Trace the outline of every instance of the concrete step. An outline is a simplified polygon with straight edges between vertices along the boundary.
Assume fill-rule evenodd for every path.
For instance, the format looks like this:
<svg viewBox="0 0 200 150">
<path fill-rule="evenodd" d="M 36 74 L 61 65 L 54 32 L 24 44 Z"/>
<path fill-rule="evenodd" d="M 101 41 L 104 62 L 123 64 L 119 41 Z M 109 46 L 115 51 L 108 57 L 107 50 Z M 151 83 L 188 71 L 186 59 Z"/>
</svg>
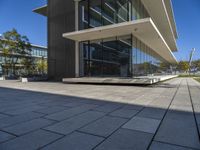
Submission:
<svg viewBox="0 0 200 150">
<path fill-rule="evenodd" d="M 105 78 L 91 77 L 73 78 L 63 78 L 63 83 L 77 83 L 94 84 L 114 84 L 121 85 L 119 84 L 130 85 L 149 85 L 157 83 L 161 81 L 167 80 L 178 76 L 172 75 L 168 75 L 166 76 L 146 76 L 131 78 Z"/>
</svg>

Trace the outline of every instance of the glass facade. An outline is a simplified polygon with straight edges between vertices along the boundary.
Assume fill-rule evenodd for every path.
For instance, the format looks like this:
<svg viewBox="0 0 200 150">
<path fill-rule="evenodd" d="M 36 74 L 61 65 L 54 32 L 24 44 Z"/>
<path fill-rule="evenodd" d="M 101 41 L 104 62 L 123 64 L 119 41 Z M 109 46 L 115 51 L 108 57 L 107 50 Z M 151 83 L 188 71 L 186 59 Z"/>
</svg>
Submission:
<svg viewBox="0 0 200 150">
<path fill-rule="evenodd" d="M 109 77 L 123 77 L 140 76 L 144 75 L 153 74 L 159 72 L 159 65 L 162 58 L 151 49 L 139 40 L 132 35 L 127 35 L 127 36 L 108 38 L 110 39 L 101 39 L 93 41 L 85 41 L 80 43 L 80 76 Z M 147 12 L 140 0 L 84 0 L 79 2 L 79 28 L 80 30 L 102 26 L 135 20 L 149 17 Z"/>
<path fill-rule="evenodd" d="M 131 64 L 130 66 L 131 59 L 131 55 L 132 45 L 131 36 L 126 36 L 122 37 L 119 37 L 100 40 L 93 41 L 89 41 L 81 43 L 81 63 L 82 67 L 81 76 L 119 76 L 124 77 L 131 76 Z"/>
<path fill-rule="evenodd" d="M 31 55 L 37 57 L 42 57 L 47 58 L 47 52 L 46 48 L 38 47 L 33 47 L 31 48 L 32 52 L 31 50 Z"/>
<path fill-rule="evenodd" d="M 132 44 L 133 48 L 132 49 L 132 75 L 135 76 L 140 76 L 152 74 L 158 73 L 162 73 L 160 71 L 160 64 L 161 62 L 165 62 L 159 55 L 146 45 L 142 42 L 133 36 L 132 40 Z"/>
<path fill-rule="evenodd" d="M 79 29 L 84 29 L 97 27 L 107 25 L 124 22 L 145 18 L 149 17 L 149 16 L 146 10 L 140 0 L 82 0 L 79 4 L 79 17 L 80 15 Z"/>
</svg>

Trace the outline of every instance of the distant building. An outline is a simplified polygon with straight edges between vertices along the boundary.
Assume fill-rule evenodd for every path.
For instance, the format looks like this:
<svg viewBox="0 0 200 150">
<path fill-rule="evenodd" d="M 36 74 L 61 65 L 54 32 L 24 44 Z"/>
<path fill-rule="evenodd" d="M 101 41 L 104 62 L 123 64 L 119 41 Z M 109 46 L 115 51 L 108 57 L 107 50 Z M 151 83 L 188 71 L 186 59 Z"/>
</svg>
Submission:
<svg viewBox="0 0 200 150">
<path fill-rule="evenodd" d="M 23 56 L 19 57 L 17 64 L 16 65 L 16 69 L 17 67 L 16 72 L 18 76 L 21 69 L 23 69 L 23 65 L 20 64 L 20 61 L 25 57 L 29 57 L 33 58 L 33 65 L 37 65 L 36 64 L 38 61 L 44 59 L 42 60 L 47 60 L 47 47 L 31 44 L 31 55 Z M 2 49 L 0 49 L 0 75 L 4 74 L 3 73 L 3 69 L 5 64 L 5 59 L 3 55 Z M 12 75 L 13 71 L 12 68 L 9 68 L 8 71 L 8 75 Z M 18 55 L 19 56 L 19 54 L 12 54 L 13 58 L 14 57 Z M 0 40 L 2 40 L 2 38 L 0 35 Z M 7 59 L 9 59 L 8 57 Z"/>
</svg>

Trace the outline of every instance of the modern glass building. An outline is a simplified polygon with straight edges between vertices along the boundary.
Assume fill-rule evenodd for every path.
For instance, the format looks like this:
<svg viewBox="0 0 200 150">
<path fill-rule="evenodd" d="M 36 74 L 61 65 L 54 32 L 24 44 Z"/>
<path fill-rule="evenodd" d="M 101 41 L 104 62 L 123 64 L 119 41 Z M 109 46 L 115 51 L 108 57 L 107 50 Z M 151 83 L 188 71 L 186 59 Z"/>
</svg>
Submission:
<svg viewBox="0 0 200 150">
<path fill-rule="evenodd" d="M 67 2 L 63 0 L 48 0 L 48 4 L 33 11 L 48 17 L 48 44 L 49 56 L 48 60 L 49 68 L 49 77 L 53 79 L 60 79 L 68 77 L 129 77 L 149 75 L 162 73 L 162 70 L 160 69 L 161 63 L 170 64 L 176 63 L 176 59 L 172 52 L 177 50 L 176 42 L 177 36 L 176 26 L 174 18 L 171 0 L 86 0 L 73 0 Z"/>
</svg>

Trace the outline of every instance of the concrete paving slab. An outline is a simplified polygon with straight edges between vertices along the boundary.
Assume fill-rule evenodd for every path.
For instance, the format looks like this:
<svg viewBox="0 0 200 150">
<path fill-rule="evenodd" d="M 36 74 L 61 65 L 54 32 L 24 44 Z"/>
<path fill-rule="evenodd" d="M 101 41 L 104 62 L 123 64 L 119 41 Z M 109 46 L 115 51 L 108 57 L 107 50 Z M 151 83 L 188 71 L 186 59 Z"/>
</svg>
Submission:
<svg viewBox="0 0 200 150">
<path fill-rule="evenodd" d="M 38 130 L 38 131 L 33 132 L 29 134 L 27 134 L 18 138 L 16 138 L 7 142 L 0 144 L 0 149 L 3 150 L 35 150 L 40 148 L 62 137 L 63 136 L 53 133 L 42 130 Z"/>
<path fill-rule="evenodd" d="M 148 108 L 144 108 L 139 114 L 136 115 L 139 117 L 151 118 L 161 120 L 163 118 L 166 111 L 166 109 L 154 108 L 146 107 Z"/>
<path fill-rule="evenodd" d="M 10 127 L 4 128 L 2 130 L 13 134 L 19 136 L 26 133 L 42 128 L 52 124 L 56 122 L 55 121 L 45 120 L 47 119 L 38 118 L 40 119 L 35 119 L 30 121 L 24 122 Z"/>
<path fill-rule="evenodd" d="M 24 108 L 18 109 L 7 111 L 3 112 L 10 115 L 17 115 L 25 113 L 34 111 L 40 109 L 45 108 L 42 106 L 29 106 Z"/>
<path fill-rule="evenodd" d="M 125 105 L 121 108 L 124 109 L 132 109 L 130 110 L 134 109 L 132 110 L 138 110 L 139 111 L 145 107 L 141 105 L 137 105 L 133 103 L 131 104 L 132 103 Z"/>
<path fill-rule="evenodd" d="M 106 113 L 91 111 L 89 111 L 87 112 L 74 117 L 60 122 L 46 128 L 44 129 L 48 130 L 62 134 L 65 134 L 66 135 L 76 130 L 77 130 L 82 127 L 104 116 L 105 114 Z"/>
<path fill-rule="evenodd" d="M 149 144 L 150 143 L 153 136 L 153 134 L 152 134 L 141 132 L 130 130 L 124 129 L 120 129 L 112 135 L 105 141 L 96 148 L 94 149 L 97 150 L 146 150 Z"/>
<path fill-rule="evenodd" d="M 22 110 L 27 108 L 28 107 L 32 107 L 33 105 L 33 107 L 37 105 L 29 101 L 28 102 L 20 101 L 19 101 L 17 102 L 12 103 L 14 104 L 8 103 L 8 105 L 6 105 L 0 106 L 0 112 L 4 113 L 8 112 L 7 113 L 11 112 L 11 114 L 13 110 L 14 111 L 21 110 L 22 108 Z M 15 99 L 11 97 L 9 97 L 12 99 Z"/>
<path fill-rule="evenodd" d="M 120 108 L 122 109 L 118 109 L 108 115 L 119 117 L 126 118 L 128 118 L 126 119 L 131 118 L 136 115 L 139 111 L 138 110 L 130 109 Z"/>
<path fill-rule="evenodd" d="M 192 114 L 186 114 L 184 117 L 184 114 L 179 112 L 172 112 L 169 114 L 167 114 L 160 127 L 155 137 L 155 140 L 158 141 L 169 143 L 182 146 L 194 148 L 200 149 L 200 141 L 199 143 L 197 128 Z"/>
<path fill-rule="evenodd" d="M 73 102 L 69 102 L 71 103 L 67 103 L 61 106 L 74 107 L 75 107 L 83 105 L 85 103 Z"/>
<path fill-rule="evenodd" d="M 96 146 L 102 141 L 103 141 L 103 138 L 95 136 L 82 133 L 76 132 L 73 133 L 59 140 L 54 143 L 47 146 L 42 149 L 43 150 L 67 150 L 65 149 L 74 150 L 91 150 Z"/>
<path fill-rule="evenodd" d="M 44 114 L 48 114 L 46 115 L 51 114 L 58 112 L 68 109 L 70 108 L 58 106 L 54 106 L 52 107 L 44 108 L 36 110 L 34 111 L 36 112 L 43 113 Z"/>
<path fill-rule="evenodd" d="M 85 112 L 93 108 L 97 107 L 97 105 L 87 104 L 77 107 L 68 109 L 67 110 L 52 114 L 45 116 L 45 118 L 46 118 L 59 121 L 64 120 L 71 117 Z"/>
<path fill-rule="evenodd" d="M 89 133 L 95 135 L 106 137 L 113 133 L 116 130 L 126 122 L 127 122 L 127 119 L 112 117 L 106 116 L 102 118 L 78 130 L 86 133 Z"/>
<path fill-rule="evenodd" d="M 152 145 L 151 145 L 149 150 L 194 150 L 194 149 L 183 147 L 175 145 L 172 145 L 164 143 L 157 142 L 153 142 Z"/>
<path fill-rule="evenodd" d="M 128 129 L 135 130 L 143 132 L 152 133 L 153 135 L 156 131 L 160 123 L 160 120 L 153 119 L 140 117 L 134 117 L 124 125 L 123 128 Z"/>
<path fill-rule="evenodd" d="M 4 118 L 9 117 L 8 115 L 0 114 L 0 120 Z"/>
<path fill-rule="evenodd" d="M 24 114 L 11 117 L 8 117 L 0 120 L 0 128 L 6 127 L 9 126 L 15 125 L 19 123 L 27 121 L 38 118 L 43 116 L 45 115 L 37 113 L 31 112 L 27 113 Z"/>
<path fill-rule="evenodd" d="M 2 131 L 0 131 L 0 143 L 14 138 L 16 137 L 12 135 Z"/>
<path fill-rule="evenodd" d="M 102 106 L 100 106 L 92 110 L 94 110 L 99 111 L 107 113 L 111 112 L 123 106 L 119 104 L 113 104 L 115 103 L 111 104 L 106 104 Z"/>
</svg>

